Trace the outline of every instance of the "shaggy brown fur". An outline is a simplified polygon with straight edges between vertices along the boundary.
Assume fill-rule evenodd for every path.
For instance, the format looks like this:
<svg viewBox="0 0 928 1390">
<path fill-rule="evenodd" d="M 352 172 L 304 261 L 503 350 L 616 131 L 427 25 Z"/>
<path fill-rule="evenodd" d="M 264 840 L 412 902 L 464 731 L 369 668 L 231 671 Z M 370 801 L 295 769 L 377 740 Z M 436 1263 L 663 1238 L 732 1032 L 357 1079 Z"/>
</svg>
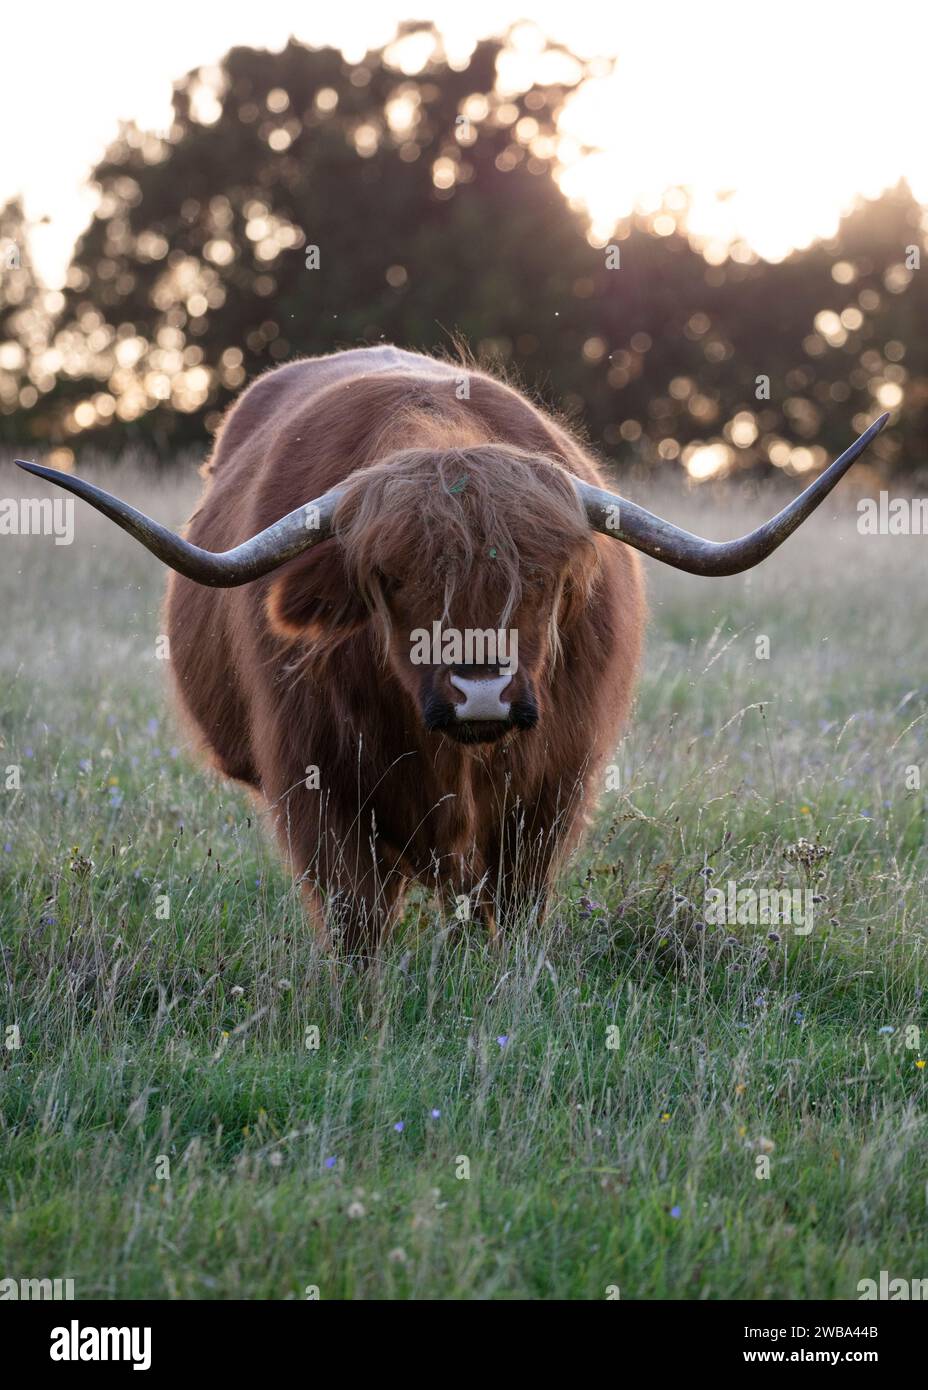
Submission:
<svg viewBox="0 0 928 1390">
<path fill-rule="evenodd" d="M 622 544 L 590 533 L 565 470 L 593 484 L 603 482 L 590 458 L 566 432 L 518 393 L 485 373 L 382 346 L 293 363 L 257 380 L 228 413 L 206 472 L 207 488 L 186 532 L 191 542 L 216 551 L 230 548 L 337 484 L 345 487 L 333 537 L 260 581 L 235 589 L 206 588 L 173 574 L 166 609 L 179 698 L 223 773 L 251 785 L 269 805 L 280 840 L 320 932 L 336 931 L 350 950 L 375 947 L 413 878 L 454 895 L 466 894 L 487 921 L 529 908 L 541 910 L 556 866 L 577 841 L 630 703 L 644 623 L 638 558 Z M 512 689 L 533 696 L 538 726 L 467 747 L 425 726 L 422 709 L 434 677 L 409 663 L 410 632 L 438 621 L 460 629 L 515 628 L 519 642 L 519 670 Z M 470 398 L 458 399 L 466 376 Z"/>
</svg>

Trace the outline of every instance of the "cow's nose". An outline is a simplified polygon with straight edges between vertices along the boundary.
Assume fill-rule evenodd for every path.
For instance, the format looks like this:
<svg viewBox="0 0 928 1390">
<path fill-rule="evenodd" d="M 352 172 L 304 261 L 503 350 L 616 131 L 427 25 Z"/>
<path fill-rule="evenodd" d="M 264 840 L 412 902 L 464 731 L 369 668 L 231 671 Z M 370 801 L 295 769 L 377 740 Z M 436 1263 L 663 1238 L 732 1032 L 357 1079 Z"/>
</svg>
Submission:
<svg viewBox="0 0 928 1390">
<path fill-rule="evenodd" d="M 511 702 L 502 700 L 502 693 L 511 682 L 513 676 L 509 672 L 483 678 L 464 677 L 452 670 L 449 676 L 451 685 L 464 696 L 463 702 L 455 702 L 455 713 L 457 721 L 505 721 L 509 719 Z"/>
</svg>

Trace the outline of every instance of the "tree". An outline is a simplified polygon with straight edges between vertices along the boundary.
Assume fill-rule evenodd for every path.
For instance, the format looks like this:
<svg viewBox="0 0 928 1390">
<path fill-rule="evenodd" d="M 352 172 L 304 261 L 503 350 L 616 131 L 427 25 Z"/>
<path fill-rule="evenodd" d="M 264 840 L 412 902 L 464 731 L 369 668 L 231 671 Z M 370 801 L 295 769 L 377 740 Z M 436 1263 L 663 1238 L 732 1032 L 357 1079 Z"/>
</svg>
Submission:
<svg viewBox="0 0 928 1390">
<path fill-rule="evenodd" d="M 29 228 L 20 200 L 12 199 L 0 211 L 0 437 L 22 439 L 23 421 L 39 402 L 41 389 L 54 387 L 54 378 L 42 356 L 47 347 L 52 308 L 60 307 L 61 296 L 44 292 L 37 280 L 30 255 Z"/>
<path fill-rule="evenodd" d="M 928 398 L 928 350 L 919 333 L 928 294 L 920 269 L 922 212 L 904 185 L 849 212 L 836 237 L 771 265 L 738 246 L 723 265 L 709 264 L 685 236 L 685 193 L 675 189 L 661 213 L 630 218 L 606 245 L 592 243 L 584 216 L 567 204 L 555 180 L 558 113 L 587 70 L 561 48 L 547 51 L 562 66 L 557 80 L 513 94 L 500 89 L 496 69 L 507 40 L 481 43 L 463 68 L 450 64 L 431 25 L 409 25 L 391 43 L 352 66 L 336 51 L 290 43 L 279 55 L 236 47 L 216 70 L 194 70 L 176 85 L 172 129 L 160 138 L 128 124 L 95 171 L 100 206 L 77 247 L 51 337 L 14 325 L 37 401 L 6 419 L 6 429 L 55 443 L 148 441 L 164 454 L 180 443 L 204 440 L 245 381 L 282 360 L 383 339 L 422 350 L 454 352 L 458 340 L 576 421 L 606 455 L 644 467 L 682 460 L 696 478 L 772 463 L 794 474 L 819 468 L 883 407 L 895 410 L 894 431 L 879 437 L 867 458 L 887 470 L 917 456 Z M 430 48 L 428 59 L 410 72 L 409 49 Z"/>
<path fill-rule="evenodd" d="M 414 77 L 402 74 L 395 44 L 352 67 L 334 49 L 312 50 L 292 41 L 281 54 L 232 49 L 218 74 L 192 73 L 177 86 L 170 139 L 159 140 L 127 125 L 93 175 L 102 195 L 96 215 L 76 249 L 58 330 L 84 349 L 63 371 L 46 416 L 51 436 L 73 438 L 108 425 L 155 435 L 162 445 L 199 437 L 248 378 L 286 358 L 384 338 L 429 349 L 452 346 L 453 335 L 507 358 L 521 336 L 527 355 L 553 346 L 547 303 L 569 296 L 571 283 L 591 258 L 581 225 L 548 175 L 553 155 L 553 117 L 567 87 L 550 87 L 507 98 L 493 92 L 498 43 L 481 44 L 463 71 L 446 64 L 432 30 L 419 26 L 404 36 L 430 35 L 437 56 Z"/>
</svg>

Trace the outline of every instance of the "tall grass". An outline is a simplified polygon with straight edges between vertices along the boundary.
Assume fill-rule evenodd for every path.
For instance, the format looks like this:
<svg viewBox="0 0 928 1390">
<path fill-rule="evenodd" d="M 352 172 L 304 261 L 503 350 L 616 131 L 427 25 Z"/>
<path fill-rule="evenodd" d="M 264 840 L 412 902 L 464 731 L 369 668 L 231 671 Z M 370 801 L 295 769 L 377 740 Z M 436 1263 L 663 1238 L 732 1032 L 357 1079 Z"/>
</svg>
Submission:
<svg viewBox="0 0 928 1390">
<path fill-rule="evenodd" d="M 592 835 L 565 874 L 547 924 L 488 943 L 476 928 L 452 929 L 428 895 L 414 892 L 399 930 L 372 971 L 358 972 L 319 953 L 251 800 L 201 770 L 169 713 L 156 645 L 163 574 L 153 559 L 78 503 L 73 547 L 38 538 L 0 538 L 0 770 L 21 767 L 20 788 L 0 789 L 0 1203 L 0 1277 L 74 1277 L 78 1297 L 304 1298 L 315 1287 L 323 1298 L 604 1298 L 617 1285 L 623 1298 L 856 1297 L 861 1278 L 928 1276 L 926 1229 L 925 796 L 908 769 L 924 767 L 928 612 L 918 539 L 858 537 L 850 500 L 839 499 L 756 572 L 728 581 L 701 581 L 648 564 L 653 624 L 635 720 L 617 755 L 621 787 L 606 794 Z M 706 882 L 811 889 L 817 898 L 812 934 L 705 922 Z M 765 498 L 745 512 L 712 502 L 673 497 L 664 510 L 713 535 L 737 534 L 776 503 Z M 168 522 L 181 522 L 196 486 L 156 485 L 129 470 L 107 484 Z"/>
</svg>

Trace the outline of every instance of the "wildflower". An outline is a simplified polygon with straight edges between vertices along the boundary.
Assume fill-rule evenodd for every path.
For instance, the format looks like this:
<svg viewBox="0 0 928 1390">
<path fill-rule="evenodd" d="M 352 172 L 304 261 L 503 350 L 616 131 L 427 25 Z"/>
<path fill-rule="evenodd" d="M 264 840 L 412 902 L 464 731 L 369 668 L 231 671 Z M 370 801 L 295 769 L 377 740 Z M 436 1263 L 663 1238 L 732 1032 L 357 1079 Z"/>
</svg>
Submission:
<svg viewBox="0 0 928 1390">
<path fill-rule="evenodd" d="M 674 1205 L 670 1210 L 670 1215 L 672 1219 L 680 1219 L 682 1212 L 680 1205 Z"/>
<path fill-rule="evenodd" d="M 347 1206 L 346 1214 L 349 1219 L 359 1219 L 365 1216 L 365 1209 L 362 1203 L 358 1201 L 354 1201 Z"/>
<path fill-rule="evenodd" d="M 408 1258 L 405 1251 L 400 1247 L 396 1247 L 388 1252 L 388 1261 L 393 1264 L 406 1264 Z"/>
<path fill-rule="evenodd" d="M 324 1163 L 324 1167 L 329 1170 L 335 1167 L 337 1160 L 336 1156 L 330 1156 L 325 1159 Z"/>
<path fill-rule="evenodd" d="M 879 1028 L 878 1032 L 882 1035 L 890 1035 L 894 1034 L 895 1030 L 893 1026 L 888 1025 L 884 1025 Z"/>
<path fill-rule="evenodd" d="M 508 1045 L 509 1038 L 508 1035 L 499 1035 L 496 1040 L 500 1048 L 503 1049 Z"/>
<path fill-rule="evenodd" d="M 808 867 L 831 854 L 831 849 L 818 843 L 814 844 L 802 837 L 794 844 L 785 849 L 785 858 L 791 862 L 798 862 Z"/>
<path fill-rule="evenodd" d="M 398 1133 L 402 1133 L 405 1128 L 405 1123 L 402 1121 L 397 1121 L 393 1126 L 394 1130 Z"/>
<path fill-rule="evenodd" d="M 441 1117 L 441 1113 L 440 1109 L 433 1108 L 430 1113 L 432 1119 L 438 1119 Z"/>
<path fill-rule="evenodd" d="M 665 1111 L 661 1114 L 660 1119 L 660 1123 L 669 1123 L 671 1116 L 670 1112 Z"/>
<path fill-rule="evenodd" d="M 920 1069 L 924 1069 L 926 1066 L 926 1061 L 923 1059 L 916 1059 L 915 1066 Z"/>
</svg>

